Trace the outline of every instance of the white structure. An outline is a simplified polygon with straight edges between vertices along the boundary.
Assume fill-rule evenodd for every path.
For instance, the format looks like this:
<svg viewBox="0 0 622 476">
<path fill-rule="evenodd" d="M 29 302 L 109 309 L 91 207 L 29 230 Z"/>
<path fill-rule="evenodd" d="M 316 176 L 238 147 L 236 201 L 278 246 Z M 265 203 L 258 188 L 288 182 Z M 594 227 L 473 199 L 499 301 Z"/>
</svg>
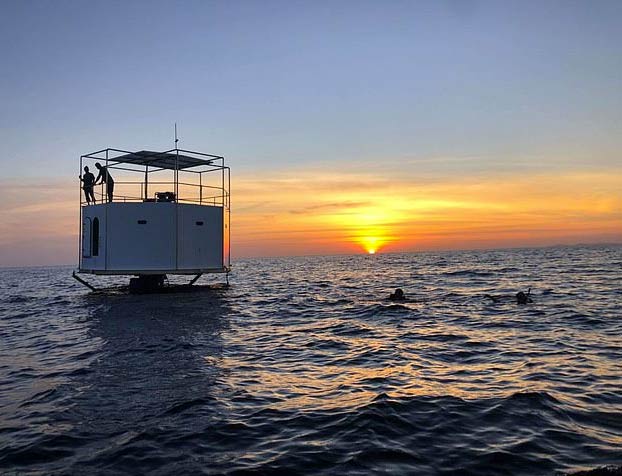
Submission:
<svg viewBox="0 0 622 476">
<path fill-rule="evenodd" d="M 81 188 L 79 272 L 104 275 L 134 275 L 143 278 L 149 275 L 164 276 L 168 274 L 193 274 L 199 276 L 204 273 L 228 273 L 230 269 L 230 169 L 224 165 L 224 157 L 176 149 L 163 152 L 140 151 L 130 152 L 110 148 L 80 157 L 80 170 L 84 178 L 83 166 L 87 165 L 93 174 L 105 177 L 107 172 L 113 180 L 112 201 L 108 202 L 108 183 L 95 186 L 95 204 L 86 202 L 86 193 Z"/>
</svg>

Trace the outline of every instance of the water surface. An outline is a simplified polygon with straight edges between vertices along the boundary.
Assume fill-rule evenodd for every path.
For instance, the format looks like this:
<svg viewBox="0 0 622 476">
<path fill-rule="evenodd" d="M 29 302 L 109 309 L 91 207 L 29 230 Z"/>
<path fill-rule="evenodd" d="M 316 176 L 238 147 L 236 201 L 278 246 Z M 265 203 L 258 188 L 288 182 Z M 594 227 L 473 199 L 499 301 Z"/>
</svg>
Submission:
<svg viewBox="0 0 622 476">
<path fill-rule="evenodd" d="M 291 474 L 546 475 L 622 463 L 622 247 L 579 247 L 516 250 L 236 260 L 230 288 L 195 293 L 133 296 L 121 293 L 93 294 L 70 278 L 71 268 L 0 269 L 0 471 L 21 474 Z M 517 306 L 511 296 L 532 286 L 533 305 Z M 384 298 L 398 285 L 406 291 L 410 301 L 396 304 Z M 501 302 L 493 303 L 484 294 L 500 296 Z"/>
</svg>

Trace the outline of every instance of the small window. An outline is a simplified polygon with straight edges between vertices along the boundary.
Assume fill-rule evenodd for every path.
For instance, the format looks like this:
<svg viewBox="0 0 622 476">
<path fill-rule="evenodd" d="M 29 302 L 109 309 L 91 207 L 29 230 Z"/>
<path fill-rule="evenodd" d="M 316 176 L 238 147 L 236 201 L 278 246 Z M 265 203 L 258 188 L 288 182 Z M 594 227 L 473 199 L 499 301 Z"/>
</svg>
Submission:
<svg viewBox="0 0 622 476">
<path fill-rule="evenodd" d="M 83 232 L 82 241 L 82 256 L 85 258 L 90 258 L 92 255 L 92 220 L 88 217 L 84 217 L 83 219 L 82 234 Z"/>
<path fill-rule="evenodd" d="M 202 221 L 196 221 L 196 225 L 199 226 L 203 226 L 204 222 Z"/>
<path fill-rule="evenodd" d="M 145 220 L 138 220 L 137 223 L 143 225 L 147 223 L 147 221 Z"/>
<path fill-rule="evenodd" d="M 97 217 L 93 219 L 92 226 L 92 246 L 91 253 L 92 251 L 92 256 L 98 256 L 99 254 L 99 220 Z"/>
</svg>

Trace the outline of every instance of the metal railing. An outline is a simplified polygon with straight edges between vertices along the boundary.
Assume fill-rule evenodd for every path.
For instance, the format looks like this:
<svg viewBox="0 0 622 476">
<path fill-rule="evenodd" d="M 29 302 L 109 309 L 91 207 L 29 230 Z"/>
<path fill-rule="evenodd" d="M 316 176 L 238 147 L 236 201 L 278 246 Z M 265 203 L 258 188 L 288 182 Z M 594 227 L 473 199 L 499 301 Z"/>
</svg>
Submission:
<svg viewBox="0 0 622 476">
<path fill-rule="evenodd" d="M 112 202 L 155 202 L 159 203 L 167 201 L 171 202 L 228 207 L 229 194 L 224 188 L 215 186 L 184 182 L 178 182 L 177 188 L 174 181 L 148 181 L 149 190 L 157 190 L 146 197 L 145 190 L 146 185 L 144 181 L 114 181 Z M 106 184 L 97 184 L 93 188 L 96 204 L 108 203 L 107 190 Z M 157 195 L 164 192 L 170 192 L 175 189 L 179 191 L 173 200 L 158 200 Z M 84 190 L 81 195 L 81 206 L 89 206 Z"/>
</svg>

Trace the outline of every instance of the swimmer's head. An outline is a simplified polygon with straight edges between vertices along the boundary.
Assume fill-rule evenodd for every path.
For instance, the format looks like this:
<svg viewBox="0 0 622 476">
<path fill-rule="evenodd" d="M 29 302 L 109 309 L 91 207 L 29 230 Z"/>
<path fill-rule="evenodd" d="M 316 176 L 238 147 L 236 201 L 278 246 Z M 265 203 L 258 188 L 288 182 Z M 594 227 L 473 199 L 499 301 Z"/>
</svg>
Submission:
<svg viewBox="0 0 622 476">
<path fill-rule="evenodd" d="M 401 288 L 397 288 L 394 293 L 390 294 L 389 299 L 394 300 L 404 300 L 406 299 L 404 293 L 404 292 Z"/>
<path fill-rule="evenodd" d="M 525 293 L 521 291 L 516 294 L 516 298 L 517 304 L 526 304 L 529 302 L 529 298 L 528 297 Z"/>
</svg>

